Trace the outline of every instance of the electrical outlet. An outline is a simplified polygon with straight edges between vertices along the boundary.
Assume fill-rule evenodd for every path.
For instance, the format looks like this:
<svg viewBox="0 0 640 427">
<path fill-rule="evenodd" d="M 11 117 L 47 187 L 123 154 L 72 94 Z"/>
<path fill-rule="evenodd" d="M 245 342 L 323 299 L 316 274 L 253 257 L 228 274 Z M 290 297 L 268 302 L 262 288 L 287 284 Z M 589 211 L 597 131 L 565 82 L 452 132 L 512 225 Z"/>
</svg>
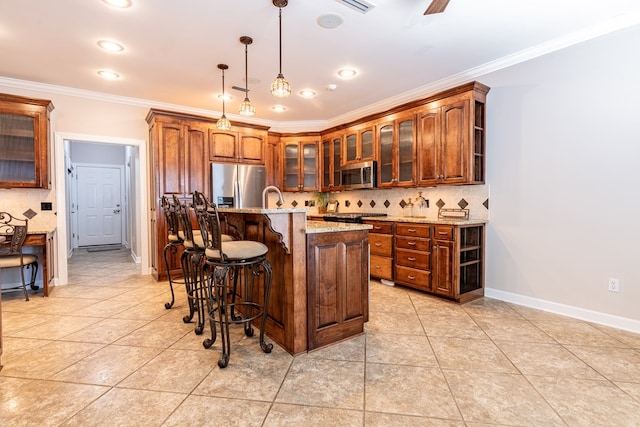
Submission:
<svg viewBox="0 0 640 427">
<path fill-rule="evenodd" d="M 615 278 L 609 278 L 608 281 L 608 290 L 612 292 L 619 292 L 620 290 L 620 284 L 619 279 Z"/>
</svg>

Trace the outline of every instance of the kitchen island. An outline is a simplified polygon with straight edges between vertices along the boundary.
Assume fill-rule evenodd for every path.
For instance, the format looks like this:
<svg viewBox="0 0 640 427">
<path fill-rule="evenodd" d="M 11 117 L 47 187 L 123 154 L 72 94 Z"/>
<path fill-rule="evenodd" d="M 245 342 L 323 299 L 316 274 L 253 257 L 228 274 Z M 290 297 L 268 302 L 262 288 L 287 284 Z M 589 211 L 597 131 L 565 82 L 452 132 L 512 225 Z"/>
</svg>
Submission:
<svg viewBox="0 0 640 427">
<path fill-rule="evenodd" d="M 290 353 L 295 355 L 363 333 L 363 326 L 368 317 L 368 230 L 372 226 L 364 224 L 343 224 L 307 221 L 305 208 L 274 209 L 246 208 L 218 208 L 224 233 L 237 239 L 260 241 L 268 247 L 267 257 L 273 267 L 273 273 L 266 328 L 267 335 Z"/>
</svg>

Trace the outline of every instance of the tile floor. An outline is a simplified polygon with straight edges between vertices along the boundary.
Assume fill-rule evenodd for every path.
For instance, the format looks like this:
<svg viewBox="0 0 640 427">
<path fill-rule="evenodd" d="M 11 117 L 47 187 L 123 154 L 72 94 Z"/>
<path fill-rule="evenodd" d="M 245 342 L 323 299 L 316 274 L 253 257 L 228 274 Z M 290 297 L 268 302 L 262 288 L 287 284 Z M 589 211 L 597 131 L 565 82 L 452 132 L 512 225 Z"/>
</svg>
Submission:
<svg viewBox="0 0 640 427">
<path fill-rule="evenodd" d="M 3 294 L 4 368 L 0 373 L 0 425 L 131 426 L 177 425 L 296 426 L 640 426 L 640 336 L 494 300 L 483 299 L 461 306 L 406 289 L 371 282 L 371 319 L 363 336 L 294 358 L 276 345 L 272 354 L 263 354 L 255 338 L 246 338 L 236 327 L 229 368 L 218 369 L 219 344 L 206 351 L 190 325 L 181 322 L 187 306 L 181 291 L 175 308 L 165 310 L 169 286 L 141 275 L 126 250 L 92 253 L 77 251 L 70 261 L 70 285 L 55 288 L 49 298 L 33 297 L 29 303 L 22 300 L 19 293 Z"/>
</svg>

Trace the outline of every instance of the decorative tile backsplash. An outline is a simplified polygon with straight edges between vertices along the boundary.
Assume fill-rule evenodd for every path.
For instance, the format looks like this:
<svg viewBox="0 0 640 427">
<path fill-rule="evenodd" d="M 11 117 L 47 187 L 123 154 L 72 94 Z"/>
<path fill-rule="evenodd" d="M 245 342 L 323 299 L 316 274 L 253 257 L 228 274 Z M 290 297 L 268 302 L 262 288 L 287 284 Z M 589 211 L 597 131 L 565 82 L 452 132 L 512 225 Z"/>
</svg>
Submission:
<svg viewBox="0 0 640 427">
<path fill-rule="evenodd" d="M 16 189 L 0 189 L 0 211 L 6 211 L 17 217 L 29 219 L 28 226 L 29 230 L 46 231 L 54 229 L 57 225 L 55 193 L 53 190 L 33 189 Z M 41 202 L 52 202 L 53 211 L 41 211 Z"/>
<path fill-rule="evenodd" d="M 368 212 L 385 213 L 390 216 L 405 216 L 418 215 L 436 219 L 440 208 L 469 209 L 470 219 L 489 220 L 489 185 L 463 185 L 419 188 L 373 189 L 338 192 L 330 193 L 329 200 L 338 200 L 338 212 Z M 314 193 L 283 193 L 285 201 L 284 207 L 298 207 L 311 205 L 310 201 L 315 201 Z M 419 196 L 419 191 L 425 199 L 430 201 L 427 205 L 414 203 Z M 317 213 L 317 206 L 309 207 L 309 213 Z"/>
</svg>

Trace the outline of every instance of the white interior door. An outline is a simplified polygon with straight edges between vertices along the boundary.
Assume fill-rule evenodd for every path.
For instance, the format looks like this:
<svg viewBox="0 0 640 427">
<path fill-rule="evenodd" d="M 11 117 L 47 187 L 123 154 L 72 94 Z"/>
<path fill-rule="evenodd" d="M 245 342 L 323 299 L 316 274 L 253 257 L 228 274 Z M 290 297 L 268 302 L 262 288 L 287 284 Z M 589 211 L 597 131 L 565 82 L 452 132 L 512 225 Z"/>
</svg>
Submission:
<svg viewBox="0 0 640 427">
<path fill-rule="evenodd" d="M 78 245 L 83 246 L 116 244 L 122 244 L 121 167 L 77 166 L 78 207 Z"/>
</svg>

